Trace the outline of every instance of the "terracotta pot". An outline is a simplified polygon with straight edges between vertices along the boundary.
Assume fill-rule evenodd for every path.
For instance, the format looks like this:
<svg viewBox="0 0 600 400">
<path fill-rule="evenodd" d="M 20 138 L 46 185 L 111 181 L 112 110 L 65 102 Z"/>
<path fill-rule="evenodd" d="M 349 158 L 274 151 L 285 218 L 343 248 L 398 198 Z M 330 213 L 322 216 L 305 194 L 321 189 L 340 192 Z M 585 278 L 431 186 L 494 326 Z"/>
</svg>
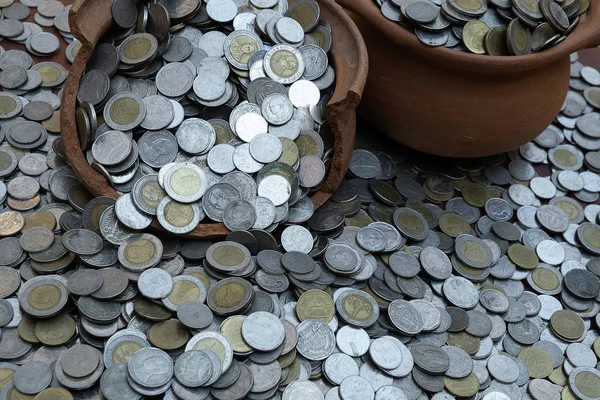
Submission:
<svg viewBox="0 0 600 400">
<path fill-rule="evenodd" d="M 497 57 L 464 53 L 442 47 L 432 48 L 423 45 L 414 34 L 385 18 L 373 0 L 337 0 L 341 5 L 351 12 L 367 44 L 370 58 L 370 71 L 359 114 L 381 131 L 395 140 L 412 148 L 437 155 L 456 157 L 476 157 L 500 153 L 517 147 L 533 139 L 547 127 L 559 112 L 569 87 L 570 53 L 600 44 L 600 4 L 593 1 L 587 15 L 582 15 L 578 26 L 561 44 L 542 52 L 524 56 Z"/>
<path fill-rule="evenodd" d="M 328 177 L 318 192 L 311 197 L 316 209 L 323 204 L 337 188 L 343 179 L 348 166 L 353 148 L 356 131 L 356 119 L 355 110 L 360 102 L 368 71 L 368 59 L 364 42 L 355 24 L 339 5 L 329 0 L 318 0 L 321 10 L 321 17 L 330 23 L 334 40 L 331 53 L 336 74 L 336 85 L 334 94 L 327 107 L 327 115 L 334 138 L 334 153 Z M 71 10 L 69 20 L 72 34 L 83 43 L 72 66 L 64 88 L 61 115 L 61 132 L 68 161 L 83 183 L 94 196 L 107 196 L 116 198 L 120 195 L 110 186 L 106 179 L 92 168 L 87 162 L 79 144 L 76 129 L 75 117 L 77 88 L 86 64 L 93 53 L 94 47 L 112 24 L 111 1 L 87 0 L 77 0 Z M 211 238 L 222 237 L 230 232 L 222 223 L 201 224 L 192 232 L 184 236 L 190 238 Z M 151 227 L 157 230 L 163 230 L 155 218 Z"/>
</svg>

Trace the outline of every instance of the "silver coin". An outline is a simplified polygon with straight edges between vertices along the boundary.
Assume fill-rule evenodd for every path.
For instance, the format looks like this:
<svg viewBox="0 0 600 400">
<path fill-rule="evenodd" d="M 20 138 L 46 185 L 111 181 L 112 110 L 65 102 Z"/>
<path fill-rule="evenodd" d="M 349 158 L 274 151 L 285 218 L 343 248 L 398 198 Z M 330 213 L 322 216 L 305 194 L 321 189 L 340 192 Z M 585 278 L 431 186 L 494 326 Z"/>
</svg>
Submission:
<svg viewBox="0 0 600 400">
<path fill-rule="evenodd" d="M 152 268 L 145 271 L 140 275 L 137 283 L 141 294 L 152 299 L 162 299 L 168 296 L 171 292 L 173 288 L 173 279 L 169 273 L 159 268 Z"/>
<path fill-rule="evenodd" d="M 170 380 L 173 375 L 173 362 L 167 353 L 159 349 L 153 348 L 143 348 L 132 355 L 128 363 L 128 368 L 129 376 L 137 383 L 146 387 L 155 388 L 162 386 Z"/>
<path fill-rule="evenodd" d="M 22 393 L 31 395 L 39 393 L 44 389 L 49 386 L 52 379 L 52 372 L 49 367 L 49 366 L 42 362 L 32 361 L 21 366 L 15 373 L 12 381 L 18 391 Z"/>
<path fill-rule="evenodd" d="M 273 350 L 282 344 L 285 338 L 285 333 L 283 325 L 274 315 L 266 312 L 256 312 L 247 317 L 242 325 L 242 336 L 247 343 L 254 348 L 261 351 L 271 351 Z M 264 332 L 269 332 L 269 335 L 265 337 Z"/>
</svg>

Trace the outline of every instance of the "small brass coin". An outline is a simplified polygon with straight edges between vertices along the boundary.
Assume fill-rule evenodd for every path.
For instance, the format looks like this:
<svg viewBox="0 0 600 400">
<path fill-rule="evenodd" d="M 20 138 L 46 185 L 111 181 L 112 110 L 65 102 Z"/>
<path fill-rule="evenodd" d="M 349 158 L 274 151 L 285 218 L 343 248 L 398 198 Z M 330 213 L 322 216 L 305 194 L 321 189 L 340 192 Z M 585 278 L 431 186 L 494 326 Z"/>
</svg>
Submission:
<svg viewBox="0 0 600 400">
<path fill-rule="evenodd" d="M 74 319 L 65 314 L 60 314 L 51 318 L 38 321 L 35 327 L 35 335 L 41 343 L 51 346 L 58 346 L 66 343 L 74 336 L 76 329 L 76 325 Z"/>
<path fill-rule="evenodd" d="M 490 29 L 487 33 L 485 37 L 485 47 L 488 54 L 494 56 L 505 56 L 509 54 L 507 43 L 507 29 L 501 26 L 497 26 Z"/>
<path fill-rule="evenodd" d="M 490 27 L 483 22 L 478 20 L 474 20 L 469 22 L 464 26 L 462 34 L 463 41 L 466 48 L 473 53 L 478 54 L 486 54 L 485 39 L 487 34 L 490 29 Z"/>
<path fill-rule="evenodd" d="M 7 211 L 0 214 L 0 237 L 13 235 L 19 232 L 23 227 L 25 223 L 25 219 L 22 214 L 16 211 Z"/>
<path fill-rule="evenodd" d="M 540 288 L 546 291 L 554 291 L 558 289 L 561 283 L 561 282 L 556 273 L 549 268 L 536 268 L 531 274 L 531 278 L 536 285 Z"/>
<path fill-rule="evenodd" d="M 226 319 L 220 326 L 220 331 L 223 336 L 225 336 L 231 345 L 232 349 L 235 354 L 247 354 L 253 351 L 253 348 L 248 345 L 242 336 L 242 325 L 246 317 L 242 315 L 236 315 Z"/>
<path fill-rule="evenodd" d="M 512 244 L 508 249 L 508 254 L 509 258 L 513 263 L 519 267 L 527 270 L 531 270 L 536 268 L 539 263 L 539 259 L 534 250 L 522 245 L 518 244 Z"/>
<path fill-rule="evenodd" d="M 37 321 L 27 315 L 23 315 L 21 320 L 17 328 L 18 333 L 20 338 L 26 341 L 32 343 L 40 343 L 40 342 L 35 333 L 35 329 Z"/>
<path fill-rule="evenodd" d="M 448 334 L 447 344 L 451 346 L 459 347 L 460 348 L 469 354 L 472 355 L 476 354 L 480 347 L 480 339 L 466 332 L 462 331 L 463 332 L 453 332 Z"/>
<path fill-rule="evenodd" d="M 30 214 L 25 217 L 25 223 L 21 231 L 24 232 L 34 227 L 44 227 L 53 230 L 56 226 L 56 218 L 53 214 L 48 211 L 38 211 Z"/>
<path fill-rule="evenodd" d="M 332 299 L 326 292 L 319 290 L 309 290 L 302 295 L 298 300 L 296 310 L 299 320 L 304 321 L 308 319 L 316 319 L 321 321 L 326 324 L 329 323 L 335 314 L 335 307 Z"/>
<path fill-rule="evenodd" d="M 564 369 L 562 365 L 557 368 L 555 368 L 548 378 L 551 382 L 563 387 L 567 385 L 568 383 L 568 376 L 565 374 Z"/>
<path fill-rule="evenodd" d="M 444 379 L 444 385 L 447 390 L 454 395 L 460 397 L 470 397 L 475 395 L 479 391 L 480 385 L 479 380 L 475 374 L 471 372 L 467 377 L 459 379 L 452 378 L 445 376 Z"/>
<path fill-rule="evenodd" d="M 56 387 L 52 387 L 44 390 L 36 395 L 35 394 L 34 400 L 73 400 L 72 394 L 67 390 L 63 388 Z"/>
<path fill-rule="evenodd" d="M 569 310 L 560 310 L 552 314 L 550 321 L 550 327 L 558 336 L 570 340 L 578 340 L 585 333 L 585 326 L 583 320 L 575 313 Z"/>
<path fill-rule="evenodd" d="M 447 213 L 442 215 L 439 219 L 439 224 L 440 230 L 447 235 L 451 237 L 455 238 L 461 235 L 470 233 L 471 228 L 468 222 L 465 218 L 460 215 L 452 213 Z"/>
<path fill-rule="evenodd" d="M 544 349 L 536 347 L 526 347 L 519 353 L 518 358 L 528 367 L 530 375 L 533 378 L 542 379 L 548 377 L 553 371 L 553 366 L 554 364 L 552 358 L 548 352 Z"/>
<path fill-rule="evenodd" d="M 530 29 L 526 26 L 517 18 L 513 19 L 508 26 L 508 32 L 507 34 L 509 51 L 514 55 L 525 55 L 531 53 L 531 49 L 532 45 L 531 40 L 531 33 Z"/>
<path fill-rule="evenodd" d="M 146 300 L 139 300 L 134 303 L 134 312 L 140 316 L 151 321 L 164 321 L 169 319 L 172 314 L 166 309 L 160 305 L 150 302 Z"/>
<path fill-rule="evenodd" d="M 166 351 L 178 349 L 184 346 L 190 338 L 190 332 L 178 319 L 170 319 L 169 320 L 163 321 L 156 324 L 151 327 L 147 334 L 148 340 L 152 345 Z"/>
<path fill-rule="evenodd" d="M 484 208 L 485 204 L 489 198 L 489 191 L 485 186 L 473 183 L 468 183 L 463 187 L 462 194 L 465 201 L 469 204 L 475 207 Z"/>
<path fill-rule="evenodd" d="M 594 368 L 588 367 L 580 367 L 574 369 L 569 376 L 569 386 L 576 398 L 587 400 L 597 399 L 600 398 L 600 371 Z"/>
</svg>

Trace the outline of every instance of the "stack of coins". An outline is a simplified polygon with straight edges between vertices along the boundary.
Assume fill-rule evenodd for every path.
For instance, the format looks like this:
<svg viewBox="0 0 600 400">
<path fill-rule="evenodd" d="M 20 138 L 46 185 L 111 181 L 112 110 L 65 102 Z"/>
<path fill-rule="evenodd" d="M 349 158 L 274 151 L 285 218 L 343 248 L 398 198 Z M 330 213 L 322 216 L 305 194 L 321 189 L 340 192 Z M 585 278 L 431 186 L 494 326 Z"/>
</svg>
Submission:
<svg viewBox="0 0 600 400">
<path fill-rule="evenodd" d="M 428 46 L 443 46 L 459 51 L 497 56 L 524 55 L 545 50 L 563 41 L 578 24 L 580 16 L 586 13 L 590 5 L 590 0 L 559 1 L 555 0 L 480 0 L 376 0 L 384 16 L 391 21 L 397 22 L 404 28 L 414 33 L 421 42 Z"/>
</svg>

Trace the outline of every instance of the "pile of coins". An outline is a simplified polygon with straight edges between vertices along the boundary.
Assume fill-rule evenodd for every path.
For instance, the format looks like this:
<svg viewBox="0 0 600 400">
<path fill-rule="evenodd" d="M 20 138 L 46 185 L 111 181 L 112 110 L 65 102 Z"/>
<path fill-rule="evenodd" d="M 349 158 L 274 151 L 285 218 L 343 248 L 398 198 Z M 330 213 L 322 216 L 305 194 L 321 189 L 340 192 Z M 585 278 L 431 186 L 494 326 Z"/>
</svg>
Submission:
<svg viewBox="0 0 600 400">
<path fill-rule="evenodd" d="M 459 51 L 496 56 L 525 55 L 545 50 L 562 42 L 576 27 L 582 14 L 586 13 L 590 5 L 590 0 L 489 0 L 424 0 L 376 0 L 384 16 L 391 21 L 397 22 L 404 28 L 414 33 L 421 42 L 428 46 L 442 46 Z"/>
<path fill-rule="evenodd" d="M 157 87 L 163 67 L 190 71 L 197 45 L 183 62 L 175 61 L 186 42 L 199 44 L 209 35 L 246 33 L 236 24 L 257 18 L 249 33 L 302 50 L 283 15 L 304 23 L 319 7 L 311 0 L 299 0 L 286 11 L 284 2 L 252 0 L 234 13 L 228 1 L 212 0 L 207 5 L 191 0 L 165 1 L 168 13 L 122 0 L 114 2 L 114 41 L 105 40 L 90 65 L 79 92 L 78 129 L 93 166 L 109 175 L 115 188 L 129 187 L 118 200 L 90 196 L 67 163 L 58 133 L 60 97 L 50 92 L 51 86 L 0 91 L 0 104 L 10 111 L 0 117 L 0 398 L 136 400 L 147 396 L 166 399 L 411 400 L 469 398 L 487 400 L 600 399 L 600 204 L 600 79 L 600 73 L 572 56 L 570 92 L 556 121 L 530 143 L 508 153 L 480 159 L 450 160 L 395 148 L 388 152 L 354 149 L 346 179 L 325 205 L 315 211 L 307 194 L 323 177 L 302 173 L 303 158 L 326 160 L 326 122 L 314 133 L 318 107 L 298 104 L 290 85 L 266 77 L 267 50 L 248 70 L 248 77 L 224 54 L 230 74 L 224 78 L 224 56 L 207 56 L 198 61 L 199 87 L 174 98 Z M 285 98 L 310 126 L 293 138 L 300 162 L 260 161 L 273 142 L 254 142 L 265 135 L 287 138 L 273 132 Z M 186 231 L 187 206 L 234 230 L 222 241 L 184 241 L 143 231 L 153 209 L 167 230 Z M 146 64 L 126 64 L 119 53 L 128 39 L 153 36 L 158 44 Z M 29 57 L 24 51 L 0 55 L 0 82 L 11 82 L 22 73 L 2 66 Z M 232 146 L 235 171 L 219 172 L 225 157 L 213 150 L 222 145 Z M 205 97 L 225 87 L 231 106 L 205 106 Z M 265 164 L 252 173 L 235 165 L 235 153 L 245 145 L 249 155 L 241 165 Z M 322 41 L 325 24 L 317 22 L 302 39 Z M 134 117 L 142 121 L 128 129 L 115 129 L 107 123 Z M 265 33 L 255 30 L 263 12 L 277 19 Z M 268 130 L 243 140 L 259 116 Z M 252 67 L 262 62 L 262 70 L 265 76 L 252 79 Z M 201 198 L 185 203 L 198 193 L 198 181 L 208 187 Z M 263 215 L 273 206 L 278 214 L 272 222 Z M 176 90 L 181 78 L 162 88 Z M 117 181 L 134 167 L 133 178 Z M 274 96 L 272 107 L 258 108 Z M 163 128 L 152 129 L 162 117 Z"/>
<path fill-rule="evenodd" d="M 306 195 L 324 180 L 332 154 L 329 127 L 325 119 L 325 107 L 331 97 L 335 75 L 327 54 L 331 47 L 331 27 L 321 19 L 318 4 L 313 1 L 303 1 L 289 8 L 286 1 L 246 2 L 241 6 L 232 0 L 215 0 L 210 6 L 191 1 L 193 7 L 181 9 L 167 2 L 137 8 L 128 1 L 117 1 L 112 9 L 119 28 L 97 48 L 80 83 L 77 97 L 81 106 L 77 111 L 77 127 L 82 149 L 87 152 L 87 159 L 122 195 L 114 205 L 114 212 L 125 229 L 144 229 L 150 225 L 154 216 L 167 231 L 181 234 L 193 231 L 200 221 L 223 222 L 231 231 L 253 229 L 273 230 L 291 216 L 290 208 L 299 208 L 304 212 L 312 212 L 312 204 Z"/>
</svg>

